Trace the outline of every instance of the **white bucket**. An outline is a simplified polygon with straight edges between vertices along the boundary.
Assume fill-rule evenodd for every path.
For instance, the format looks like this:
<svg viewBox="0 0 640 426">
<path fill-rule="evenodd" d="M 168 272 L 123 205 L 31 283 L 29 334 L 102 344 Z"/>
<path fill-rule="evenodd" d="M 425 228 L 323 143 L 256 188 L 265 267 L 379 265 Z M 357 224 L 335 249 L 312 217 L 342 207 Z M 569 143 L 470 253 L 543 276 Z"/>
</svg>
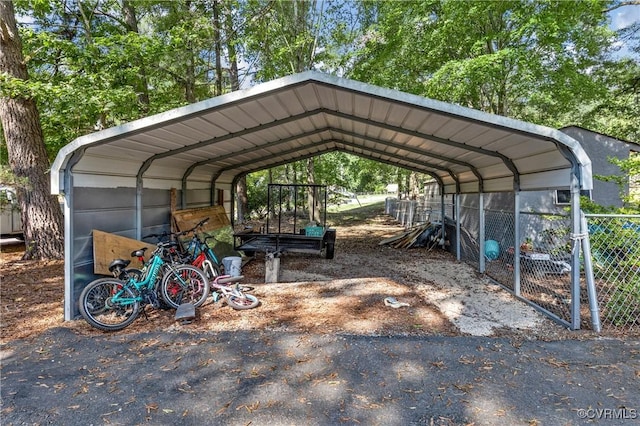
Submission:
<svg viewBox="0 0 640 426">
<path fill-rule="evenodd" d="M 225 274 L 230 275 L 236 277 L 241 275 L 242 258 L 233 256 L 231 257 L 226 257 L 222 259 L 223 267 L 224 265 Z"/>
</svg>

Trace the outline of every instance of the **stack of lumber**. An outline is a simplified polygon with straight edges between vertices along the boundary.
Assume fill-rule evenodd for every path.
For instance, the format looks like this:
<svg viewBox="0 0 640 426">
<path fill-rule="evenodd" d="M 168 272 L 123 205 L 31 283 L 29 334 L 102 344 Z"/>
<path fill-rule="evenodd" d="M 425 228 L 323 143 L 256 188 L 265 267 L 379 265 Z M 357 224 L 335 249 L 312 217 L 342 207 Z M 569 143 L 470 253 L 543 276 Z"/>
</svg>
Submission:
<svg viewBox="0 0 640 426">
<path fill-rule="evenodd" d="M 440 245 L 442 240 L 442 224 L 429 222 L 422 225 L 415 226 L 404 231 L 399 234 L 380 241 L 379 245 L 388 245 L 394 248 L 428 247 L 430 249 Z M 449 243 L 446 232 L 444 238 L 444 243 L 447 247 Z"/>
<path fill-rule="evenodd" d="M 428 222 L 426 224 L 415 226 L 408 229 L 399 234 L 385 239 L 380 242 L 379 245 L 388 245 L 395 248 L 409 248 L 413 246 L 418 240 L 422 233 L 429 229 L 432 223 Z"/>
</svg>

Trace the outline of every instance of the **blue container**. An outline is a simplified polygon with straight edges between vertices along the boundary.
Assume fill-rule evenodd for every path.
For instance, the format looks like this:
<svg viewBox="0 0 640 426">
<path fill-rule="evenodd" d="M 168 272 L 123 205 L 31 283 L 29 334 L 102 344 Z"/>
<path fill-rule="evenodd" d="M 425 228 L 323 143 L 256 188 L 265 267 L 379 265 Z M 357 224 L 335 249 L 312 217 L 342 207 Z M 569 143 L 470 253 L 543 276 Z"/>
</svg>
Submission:
<svg viewBox="0 0 640 426">
<path fill-rule="evenodd" d="M 316 226 L 307 226 L 305 229 L 305 234 L 306 236 L 315 237 L 322 237 L 324 233 L 324 227 Z"/>
<path fill-rule="evenodd" d="M 498 242 L 494 240 L 489 240 L 485 241 L 485 256 L 490 260 L 494 260 L 498 258 L 500 253 L 500 250 Z"/>
</svg>

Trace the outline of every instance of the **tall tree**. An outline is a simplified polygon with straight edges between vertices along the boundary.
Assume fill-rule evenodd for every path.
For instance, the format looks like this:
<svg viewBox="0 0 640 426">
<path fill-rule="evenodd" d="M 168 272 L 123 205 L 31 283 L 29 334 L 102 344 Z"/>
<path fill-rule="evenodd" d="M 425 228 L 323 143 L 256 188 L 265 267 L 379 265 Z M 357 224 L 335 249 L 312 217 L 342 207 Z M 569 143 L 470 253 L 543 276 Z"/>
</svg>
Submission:
<svg viewBox="0 0 640 426">
<path fill-rule="evenodd" d="M 50 194 L 49 162 L 43 136 L 36 102 L 31 98 L 19 93 L 0 93 L 0 120 L 2 124 L 11 169 L 17 177 L 27 179 L 29 187 L 20 187 L 17 191 L 20 204 L 26 250 L 23 259 L 39 259 L 62 258 L 64 254 L 63 225 L 62 213 L 56 197 Z M 0 4 L 0 71 L 3 80 L 11 80 L 28 81 L 28 75 L 22 52 L 22 46 L 16 23 L 13 2 L 3 0 Z"/>
<path fill-rule="evenodd" d="M 249 54 L 255 56 L 258 67 L 257 76 L 259 80 L 267 80 L 313 69 L 321 56 L 318 47 L 323 36 L 322 29 L 322 21 L 324 17 L 322 10 L 322 2 L 303 0 L 288 1 L 284 0 L 278 0 L 266 2 L 258 0 L 251 4 L 247 12 L 256 15 L 261 14 L 263 18 L 251 21 L 251 28 L 247 31 L 248 35 Z M 314 167 L 314 159 L 310 157 L 306 162 L 307 184 L 315 184 Z M 310 207 L 313 199 L 313 192 L 310 188 L 307 194 Z M 316 220 L 311 216 L 309 220 Z M 316 209 L 309 209 L 310 212 Z"/>
<path fill-rule="evenodd" d="M 376 19 L 366 28 L 351 74 L 354 78 L 494 113 L 558 127 L 569 112 L 574 112 L 586 101 L 602 96 L 604 90 L 593 74 L 612 44 L 613 35 L 602 12 L 604 3 L 599 1 L 569 2 L 539 2 L 517 1 L 465 2 L 450 0 L 396 2 L 368 2 L 363 5 L 374 9 Z"/>
<path fill-rule="evenodd" d="M 136 91 L 142 114 L 145 115 L 149 112 L 150 104 L 148 81 L 146 68 L 143 56 L 136 52 L 135 57 L 136 63 L 139 63 L 138 75 L 135 82 Z M 138 20 L 136 10 L 133 4 L 128 0 L 122 0 L 122 13 L 126 30 L 139 36 Z"/>
</svg>

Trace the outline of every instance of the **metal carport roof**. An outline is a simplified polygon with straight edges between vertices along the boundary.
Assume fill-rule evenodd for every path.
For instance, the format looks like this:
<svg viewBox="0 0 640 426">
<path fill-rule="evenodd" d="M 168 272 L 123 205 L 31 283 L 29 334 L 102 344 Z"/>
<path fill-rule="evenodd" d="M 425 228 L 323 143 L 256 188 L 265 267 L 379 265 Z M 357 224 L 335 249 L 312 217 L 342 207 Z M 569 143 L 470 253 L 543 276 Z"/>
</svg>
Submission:
<svg viewBox="0 0 640 426">
<path fill-rule="evenodd" d="M 442 185 L 445 194 L 566 188 L 577 185 L 582 189 L 592 189 L 591 162 L 577 141 L 557 130 L 355 81 L 311 71 L 286 77 L 87 135 L 74 140 L 60 151 L 51 169 L 52 194 L 64 193 L 73 174 L 73 186 L 201 189 L 228 186 L 240 175 L 336 150 L 346 152 L 431 175 Z"/>
<path fill-rule="evenodd" d="M 438 181 L 444 194 L 451 194 L 558 189 L 572 189 L 572 233 L 580 236 L 579 189 L 587 190 L 592 188 L 591 161 L 577 141 L 557 130 L 316 72 L 293 75 L 80 137 L 60 150 L 51 170 L 52 194 L 64 194 L 65 230 L 65 320 L 77 315 L 78 292 L 95 276 L 92 236 L 95 229 L 141 240 L 143 234 L 169 227 L 173 189 L 180 189 L 181 203 L 179 209 L 223 204 L 228 213 L 233 211 L 234 182 L 244 174 L 336 150 L 346 152 L 431 175 Z M 578 271 L 579 251 L 575 251 L 572 260 L 573 271 Z M 519 238 L 516 195 L 515 242 Z M 574 272 L 574 289 L 579 289 L 579 274 Z M 480 269 L 483 273 L 483 250 L 480 244 Z M 479 241 L 485 240 L 481 219 Z M 483 214 L 481 195 L 479 211 Z"/>
</svg>

